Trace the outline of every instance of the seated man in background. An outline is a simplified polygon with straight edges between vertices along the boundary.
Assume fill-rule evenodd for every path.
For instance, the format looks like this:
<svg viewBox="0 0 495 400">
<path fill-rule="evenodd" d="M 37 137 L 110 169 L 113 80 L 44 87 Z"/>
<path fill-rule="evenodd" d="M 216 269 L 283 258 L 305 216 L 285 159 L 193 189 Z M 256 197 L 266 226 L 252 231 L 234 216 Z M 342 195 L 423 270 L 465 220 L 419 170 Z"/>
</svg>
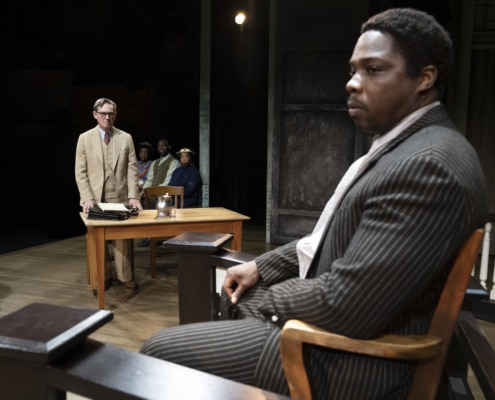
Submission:
<svg viewBox="0 0 495 400">
<path fill-rule="evenodd" d="M 452 41 L 444 29 L 431 15 L 408 8 L 397 8 L 376 15 L 363 24 L 350 61 L 350 78 L 346 85 L 348 95 L 348 113 L 357 126 L 375 137 L 368 153 L 352 164 L 325 208 L 311 235 L 261 255 L 251 261 L 228 269 L 223 285 L 221 317 L 226 320 L 177 326 L 157 332 L 141 348 L 142 353 L 275 392 L 289 394 L 279 355 L 280 329 L 288 319 L 298 319 L 346 336 L 364 339 L 383 334 L 425 334 L 454 258 L 465 240 L 488 220 L 486 190 L 483 173 L 476 152 L 463 135 L 456 130 L 440 100 L 452 59 Z M 346 353 L 307 345 L 304 350 L 314 399 L 406 399 L 414 371 L 414 363 Z"/>
<path fill-rule="evenodd" d="M 198 207 L 200 203 L 199 195 L 202 183 L 199 171 L 192 162 L 192 158 L 196 153 L 188 148 L 182 148 L 177 154 L 180 160 L 181 166 L 173 171 L 169 184 L 169 186 L 184 186 L 184 207 Z"/>
<path fill-rule="evenodd" d="M 150 187 L 161 186 L 167 186 L 174 170 L 180 167 L 180 162 L 170 153 L 171 147 L 167 139 L 160 139 L 157 144 L 157 151 L 159 155 L 159 158 L 153 161 L 149 169 L 148 174 L 143 186 L 143 189 Z M 143 193 L 143 202 L 149 210 L 155 206 Z M 144 247 L 149 246 L 151 241 L 150 238 L 143 238 L 138 244 L 139 247 Z"/>
<path fill-rule="evenodd" d="M 181 164 L 170 152 L 172 147 L 167 139 L 160 139 L 157 144 L 157 149 L 159 156 L 159 158 L 153 161 L 151 165 L 145 182 L 144 183 L 143 188 L 158 186 L 164 186 L 168 185 L 173 172 L 177 168 L 179 168 Z"/>
</svg>

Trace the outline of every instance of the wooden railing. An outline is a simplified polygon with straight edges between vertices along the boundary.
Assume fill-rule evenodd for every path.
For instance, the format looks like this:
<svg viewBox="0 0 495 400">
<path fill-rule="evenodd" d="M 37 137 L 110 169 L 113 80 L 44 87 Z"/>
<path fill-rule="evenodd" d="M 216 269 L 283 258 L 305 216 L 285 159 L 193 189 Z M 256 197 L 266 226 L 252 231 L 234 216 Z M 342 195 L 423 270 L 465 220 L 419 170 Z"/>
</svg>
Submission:
<svg viewBox="0 0 495 400">
<path fill-rule="evenodd" d="M 490 247 L 492 224 L 488 222 L 485 226 L 485 234 L 482 247 L 482 251 L 479 271 L 478 275 L 474 269 L 472 275 L 478 278 L 481 284 L 485 290 L 489 290 L 490 295 L 489 296 L 490 300 L 495 301 L 495 273 L 494 275 L 495 263 L 489 266 L 490 254 Z M 489 282 L 489 277 L 491 274 L 491 282 Z"/>
<path fill-rule="evenodd" d="M 473 371 L 476 379 L 485 399 L 495 399 L 495 352 L 487 337 L 474 316 L 470 311 L 465 310 L 460 313 L 455 333 L 449 349 L 449 357 L 447 361 L 446 367 L 448 379 L 448 386 L 449 394 L 451 399 L 469 399 L 473 398 L 468 382 L 468 365 Z"/>
<path fill-rule="evenodd" d="M 491 239 L 492 223 L 489 222 L 485 224 L 485 232 L 479 261 L 479 265 L 474 265 L 472 273 L 472 278 L 471 293 L 475 293 L 479 296 L 473 302 L 471 310 L 477 318 L 493 322 L 495 322 L 495 275 L 494 271 L 495 267 L 495 262 L 490 262 L 490 243 Z"/>
<path fill-rule="evenodd" d="M 164 399 L 185 400 L 195 399 L 228 400 L 281 400 L 287 397 L 171 363 L 95 341 L 87 338 L 89 334 L 113 318 L 112 312 L 104 310 L 99 311 L 35 303 L 0 319 L 0 398 L 7 400 L 65 400 L 68 392 L 96 400 Z"/>
</svg>

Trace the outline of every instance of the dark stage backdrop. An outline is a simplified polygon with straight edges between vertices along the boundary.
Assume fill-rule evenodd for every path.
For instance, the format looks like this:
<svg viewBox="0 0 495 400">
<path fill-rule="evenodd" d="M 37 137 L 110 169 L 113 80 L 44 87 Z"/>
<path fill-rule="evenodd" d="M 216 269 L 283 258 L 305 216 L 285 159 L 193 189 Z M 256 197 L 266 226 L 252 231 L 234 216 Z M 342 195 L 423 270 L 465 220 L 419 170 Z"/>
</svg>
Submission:
<svg viewBox="0 0 495 400">
<path fill-rule="evenodd" d="M 23 236 L 30 230 L 46 229 L 49 238 L 64 238 L 84 233 L 84 227 L 79 218 L 79 198 L 74 179 L 74 156 L 78 134 L 96 125 L 91 113 L 94 101 L 100 97 L 110 97 L 118 103 L 116 126 L 132 134 L 136 144 L 145 139 L 154 144 L 163 136 L 169 139 L 175 152 L 183 146 L 199 150 L 199 136 L 200 0 L 87 1 L 83 2 L 19 0 L 14 2 L 4 2 L 0 7 L 0 117 L 3 123 L 1 169 L 9 209 L 18 216 L 19 226 L 25 227 Z M 210 206 L 223 206 L 251 216 L 255 222 L 264 223 L 266 186 L 266 68 L 268 1 L 254 2 L 259 19 L 241 32 L 233 22 L 232 2 L 212 0 L 212 72 L 211 183 Z"/>
</svg>

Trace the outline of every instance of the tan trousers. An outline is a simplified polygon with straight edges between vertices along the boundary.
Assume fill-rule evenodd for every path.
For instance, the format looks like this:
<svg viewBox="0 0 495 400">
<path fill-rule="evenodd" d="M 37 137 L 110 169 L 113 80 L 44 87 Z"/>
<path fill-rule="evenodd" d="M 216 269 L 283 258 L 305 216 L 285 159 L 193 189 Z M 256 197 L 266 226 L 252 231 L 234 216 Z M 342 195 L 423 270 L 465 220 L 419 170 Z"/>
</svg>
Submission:
<svg viewBox="0 0 495 400">
<path fill-rule="evenodd" d="M 133 239 L 120 239 L 118 240 L 113 240 L 113 244 L 115 267 L 117 278 L 122 282 L 133 280 L 133 255 L 132 251 Z M 113 141 L 111 140 L 109 146 L 102 145 L 105 162 L 105 178 L 103 196 L 102 201 L 109 202 L 123 202 L 122 197 L 115 191 L 115 187 L 113 183 L 113 172 L 112 167 L 113 153 Z M 105 259 L 105 280 L 108 280 L 112 278 L 111 267 L 111 261 L 109 255 L 109 250 L 107 245 Z M 123 196 L 127 198 L 127 193 Z"/>
<path fill-rule="evenodd" d="M 132 239 L 120 239 L 112 241 L 113 245 L 113 252 L 115 264 L 115 269 L 118 281 L 125 282 L 133 280 L 133 267 L 132 244 L 133 243 Z M 106 258 L 105 267 L 105 280 L 108 280 L 112 278 L 111 265 L 111 260 L 109 254 L 108 244 L 107 247 L 105 257 Z"/>
</svg>

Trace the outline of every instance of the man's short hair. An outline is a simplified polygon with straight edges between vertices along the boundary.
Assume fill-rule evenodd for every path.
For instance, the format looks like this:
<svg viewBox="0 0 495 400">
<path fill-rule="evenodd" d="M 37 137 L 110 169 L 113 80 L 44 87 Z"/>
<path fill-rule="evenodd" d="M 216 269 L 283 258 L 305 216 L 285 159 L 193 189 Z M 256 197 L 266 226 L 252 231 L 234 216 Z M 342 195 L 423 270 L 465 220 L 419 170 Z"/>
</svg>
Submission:
<svg viewBox="0 0 495 400">
<path fill-rule="evenodd" d="M 97 111 L 105 104 L 110 104 L 113 106 L 115 113 L 117 110 L 117 106 L 115 102 L 107 98 L 100 98 L 96 100 L 93 106 L 93 111 Z"/>
<path fill-rule="evenodd" d="M 435 86 L 442 95 L 448 74 L 453 61 L 452 41 L 449 34 L 438 22 L 435 18 L 425 12 L 409 8 L 393 8 L 370 17 L 361 27 L 361 33 L 371 30 L 375 30 L 390 34 L 393 38 L 398 50 L 404 57 L 406 61 L 408 76 L 417 77 L 425 66 L 434 65 L 438 71 Z"/>
</svg>

